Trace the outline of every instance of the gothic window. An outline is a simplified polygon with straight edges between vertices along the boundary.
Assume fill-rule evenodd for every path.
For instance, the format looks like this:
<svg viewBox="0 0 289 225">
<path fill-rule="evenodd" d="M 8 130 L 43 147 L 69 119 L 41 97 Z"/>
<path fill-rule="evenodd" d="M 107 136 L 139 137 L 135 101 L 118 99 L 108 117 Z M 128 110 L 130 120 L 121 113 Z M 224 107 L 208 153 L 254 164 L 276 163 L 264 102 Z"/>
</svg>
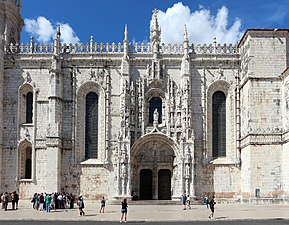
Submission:
<svg viewBox="0 0 289 225">
<path fill-rule="evenodd" d="M 31 147 L 27 147 L 22 149 L 21 148 L 20 155 L 20 179 L 32 179 L 32 151 Z"/>
<path fill-rule="evenodd" d="M 149 103 L 149 124 L 151 124 L 152 126 L 154 119 L 154 113 L 155 109 L 157 109 L 159 117 L 158 118 L 158 123 L 161 124 L 162 120 L 162 100 L 158 97 L 155 97 L 151 98 L 151 99 Z"/>
<path fill-rule="evenodd" d="M 32 123 L 33 109 L 33 94 L 32 92 L 28 92 L 26 98 L 26 123 Z"/>
<path fill-rule="evenodd" d="M 225 94 L 221 91 L 218 91 L 213 94 L 212 101 L 212 121 L 213 133 L 212 137 L 213 147 L 213 157 L 222 157 L 226 156 L 226 98 Z"/>
<path fill-rule="evenodd" d="M 95 92 L 91 92 L 86 95 L 86 102 L 85 107 L 86 111 L 85 116 L 85 159 L 94 158 L 98 158 L 98 96 Z"/>
</svg>

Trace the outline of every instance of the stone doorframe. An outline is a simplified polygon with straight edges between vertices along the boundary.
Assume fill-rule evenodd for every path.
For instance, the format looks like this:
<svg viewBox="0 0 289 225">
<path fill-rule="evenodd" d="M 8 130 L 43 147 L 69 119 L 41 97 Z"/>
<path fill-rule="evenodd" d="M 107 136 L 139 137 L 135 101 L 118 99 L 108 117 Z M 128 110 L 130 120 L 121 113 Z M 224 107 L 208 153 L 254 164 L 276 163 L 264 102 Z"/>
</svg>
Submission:
<svg viewBox="0 0 289 225">
<path fill-rule="evenodd" d="M 133 194 L 139 197 L 140 191 L 140 171 L 143 169 L 152 169 L 153 191 L 152 189 L 153 194 L 152 199 L 158 199 L 158 174 L 159 170 L 163 169 L 167 169 L 171 171 L 171 192 L 172 196 L 182 193 L 182 186 L 178 184 L 182 183 L 181 166 L 176 165 L 180 158 L 180 151 L 178 147 L 172 139 L 162 133 L 156 132 L 145 135 L 137 140 L 132 147 L 131 152 L 131 189 Z"/>
</svg>

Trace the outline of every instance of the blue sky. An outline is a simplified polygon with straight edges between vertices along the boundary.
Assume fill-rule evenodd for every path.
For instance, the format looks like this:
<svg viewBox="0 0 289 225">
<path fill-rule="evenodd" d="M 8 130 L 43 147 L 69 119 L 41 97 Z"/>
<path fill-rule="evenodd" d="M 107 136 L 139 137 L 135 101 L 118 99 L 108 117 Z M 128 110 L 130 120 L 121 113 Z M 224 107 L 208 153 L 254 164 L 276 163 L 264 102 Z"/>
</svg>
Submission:
<svg viewBox="0 0 289 225">
<path fill-rule="evenodd" d="M 249 28 L 289 28 L 289 0 L 280 0 L 276 1 L 268 0 L 202 0 L 185 0 L 181 1 L 175 0 L 87 0 L 80 1 L 72 0 L 51 0 L 47 1 L 39 0 L 23 0 L 22 15 L 26 24 L 22 32 L 21 42 L 27 43 L 32 34 L 38 42 L 51 43 L 57 24 L 61 24 L 62 38 L 62 42 L 89 42 L 90 36 L 94 36 L 95 42 L 122 42 L 125 23 L 128 25 L 129 38 L 131 42 L 136 42 L 149 41 L 149 29 L 152 16 L 152 10 L 155 8 L 159 9 L 159 21 L 162 31 L 162 41 L 166 43 L 181 43 L 183 35 L 184 25 L 186 24 L 189 35 L 190 42 L 197 43 L 211 43 L 215 36 L 220 43 L 236 43 L 240 38 L 245 30 Z"/>
</svg>

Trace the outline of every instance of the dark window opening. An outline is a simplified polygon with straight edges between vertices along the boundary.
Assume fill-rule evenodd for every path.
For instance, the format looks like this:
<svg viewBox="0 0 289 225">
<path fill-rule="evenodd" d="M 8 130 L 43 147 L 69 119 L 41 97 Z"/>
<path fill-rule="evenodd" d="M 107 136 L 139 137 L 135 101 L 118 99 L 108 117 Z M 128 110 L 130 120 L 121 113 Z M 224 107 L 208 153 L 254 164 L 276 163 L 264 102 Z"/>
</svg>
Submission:
<svg viewBox="0 0 289 225">
<path fill-rule="evenodd" d="M 32 92 L 28 92 L 26 98 L 26 123 L 32 123 L 33 111 L 33 94 Z"/>
<path fill-rule="evenodd" d="M 212 115 L 213 135 L 213 157 L 218 157 L 222 156 L 222 157 L 226 156 L 226 98 L 224 93 L 220 91 L 218 91 L 213 94 L 212 104 L 213 102 L 212 109 Z"/>
<path fill-rule="evenodd" d="M 29 146 L 26 150 L 25 163 L 25 171 L 24 178 L 27 179 L 31 179 L 32 177 L 32 159 L 31 161 L 32 154 L 32 150 Z"/>
<path fill-rule="evenodd" d="M 97 158 L 98 156 L 98 96 L 95 92 L 91 92 L 87 94 L 86 99 L 86 104 L 85 127 L 85 159 L 93 158 Z"/>
</svg>

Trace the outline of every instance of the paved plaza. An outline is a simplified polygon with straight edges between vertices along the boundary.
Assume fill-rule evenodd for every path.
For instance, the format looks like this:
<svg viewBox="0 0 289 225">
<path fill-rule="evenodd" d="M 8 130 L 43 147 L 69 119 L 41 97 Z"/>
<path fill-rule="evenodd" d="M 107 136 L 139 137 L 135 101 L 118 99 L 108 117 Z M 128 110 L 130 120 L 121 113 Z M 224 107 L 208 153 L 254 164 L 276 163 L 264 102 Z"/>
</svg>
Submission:
<svg viewBox="0 0 289 225">
<path fill-rule="evenodd" d="M 20 201 L 19 210 L 10 210 L 11 206 L 9 204 L 9 210 L 5 211 L 2 210 L 0 214 L 0 220 L 44 220 L 51 221 L 55 220 L 68 221 L 82 220 L 87 221 L 118 221 L 120 216 L 120 205 L 113 205 L 107 204 L 105 213 L 99 214 L 99 202 L 86 201 L 85 216 L 80 217 L 77 208 L 73 209 L 67 209 L 53 211 L 49 213 L 33 210 L 30 201 Z M 182 210 L 182 205 L 130 205 L 129 201 L 128 214 L 128 221 L 203 221 L 210 220 L 208 217 L 210 210 L 204 205 L 192 205 L 192 209 Z M 256 205 L 234 204 L 217 204 L 215 208 L 215 216 L 214 220 L 238 220 L 255 219 L 259 220 L 268 219 L 278 219 L 289 220 L 289 205 Z"/>
</svg>

